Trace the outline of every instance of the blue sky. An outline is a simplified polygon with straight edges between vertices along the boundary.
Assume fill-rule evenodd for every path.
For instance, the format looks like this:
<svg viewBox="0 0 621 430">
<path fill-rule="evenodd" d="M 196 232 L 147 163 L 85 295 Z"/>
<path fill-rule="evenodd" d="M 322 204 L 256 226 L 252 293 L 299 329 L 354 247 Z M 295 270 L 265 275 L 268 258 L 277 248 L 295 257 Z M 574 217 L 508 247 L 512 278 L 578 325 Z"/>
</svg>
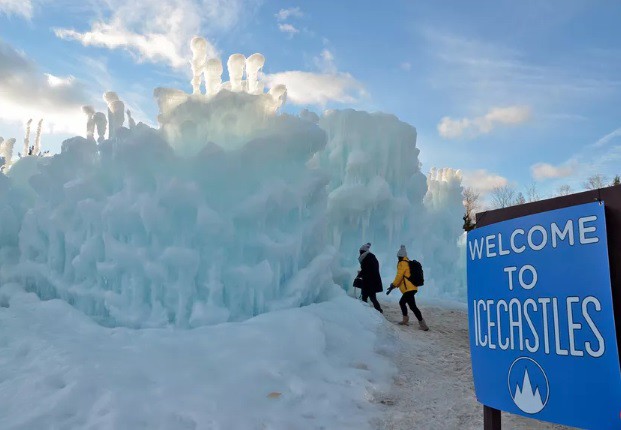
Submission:
<svg viewBox="0 0 621 430">
<path fill-rule="evenodd" d="M 114 89 L 138 118 L 155 126 L 157 111 L 152 96 L 153 87 L 164 86 L 190 91 L 189 38 L 201 34 L 210 42 L 209 50 L 225 60 L 230 54 L 262 52 L 267 60 L 264 71 L 271 80 L 285 79 L 289 89 L 288 111 L 295 112 L 306 107 L 319 112 L 327 108 L 352 108 L 392 113 L 416 127 L 424 170 L 445 166 L 463 169 L 467 182 L 484 190 L 508 182 L 521 189 L 535 181 L 542 195 L 551 194 L 560 184 L 569 184 L 577 191 L 586 177 L 598 172 L 611 177 L 621 172 L 621 2 L 615 0 L 507 1 L 328 1 L 191 0 L 99 1 L 0 0 L 0 136 L 22 138 L 25 119 L 45 117 L 44 149 L 58 150 L 62 139 L 83 129 L 85 121 L 79 107 L 88 103 L 103 111 L 102 92 Z"/>
</svg>

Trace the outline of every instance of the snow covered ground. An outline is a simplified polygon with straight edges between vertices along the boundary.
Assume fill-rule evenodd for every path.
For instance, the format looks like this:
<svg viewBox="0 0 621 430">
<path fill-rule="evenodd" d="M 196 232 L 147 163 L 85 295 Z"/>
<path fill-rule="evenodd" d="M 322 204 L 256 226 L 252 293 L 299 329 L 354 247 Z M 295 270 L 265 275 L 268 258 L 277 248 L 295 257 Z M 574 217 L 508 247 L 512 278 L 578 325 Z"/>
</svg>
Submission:
<svg viewBox="0 0 621 430">
<path fill-rule="evenodd" d="M 398 373 L 390 390 L 378 396 L 374 401 L 382 405 L 383 416 L 373 421 L 376 430 L 431 430 L 444 429 L 477 430 L 483 428 L 482 407 L 476 400 L 473 386 L 468 339 L 467 306 L 462 304 L 432 300 L 423 300 L 418 302 L 424 317 L 430 327 L 430 332 L 421 332 L 415 323 L 406 328 L 393 323 L 401 320 L 400 307 L 393 302 L 382 302 L 387 321 L 379 329 L 398 346 L 394 358 Z M 568 427 L 554 425 L 509 414 L 503 414 L 503 428 L 514 430 L 567 429 Z"/>
<path fill-rule="evenodd" d="M 369 401 L 375 392 L 386 391 L 395 371 L 377 334 L 383 320 L 358 302 L 339 293 L 330 301 L 305 307 L 267 313 L 241 323 L 228 323 L 189 330 L 108 328 L 96 324 L 91 319 L 61 300 L 41 301 L 33 294 L 5 287 L 2 291 L 0 305 L 0 429 L 92 429 L 209 429 L 287 430 L 296 429 L 371 429 L 370 419 L 379 414 L 379 405 Z"/>
</svg>

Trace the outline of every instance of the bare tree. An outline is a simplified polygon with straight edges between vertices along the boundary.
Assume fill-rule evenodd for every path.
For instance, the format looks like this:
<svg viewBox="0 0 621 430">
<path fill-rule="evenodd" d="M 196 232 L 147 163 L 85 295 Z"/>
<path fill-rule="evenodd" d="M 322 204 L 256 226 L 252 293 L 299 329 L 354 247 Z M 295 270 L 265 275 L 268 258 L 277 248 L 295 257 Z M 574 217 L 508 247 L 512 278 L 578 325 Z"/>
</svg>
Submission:
<svg viewBox="0 0 621 430">
<path fill-rule="evenodd" d="M 525 204 L 526 202 L 526 200 L 522 192 L 518 192 L 516 196 L 514 201 L 514 205 L 518 205 Z"/>
<path fill-rule="evenodd" d="M 559 186 L 556 192 L 556 196 L 565 196 L 570 194 L 573 192 L 570 186 L 566 184 L 564 185 Z"/>
<path fill-rule="evenodd" d="M 526 198 L 525 198 L 527 202 L 533 202 L 541 200 L 541 196 L 538 192 L 536 183 L 533 182 L 526 190 Z"/>
<path fill-rule="evenodd" d="M 475 212 L 479 209 L 479 205 L 480 193 L 476 191 L 470 187 L 466 187 L 463 191 L 463 201 L 465 212 L 463 217 L 464 223 L 463 227 L 465 231 L 469 231 L 473 229 L 475 224 Z"/>
<path fill-rule="evenodd" d="M 594 174 L 588 178 L 583 184 L 584 188 L 588 190 L 592 190 L 602 188 L 607 186 L 608 180 L 605 175 L 599 174 Z"/>
<path fill-rule="evenodd" d="M 615 186 L 617 185 L 621 185 L 621 178 L 617 173 L 614 178 L 611 184 L 611 185 Z"/>
<path fill-rule="evenodd" d="M 515 189 L 509 185 L 502 186 L 498 186 L 492 189 L 490 195 L 492 203 L 495 208 L 503 208 L 511 206 L 515 203 L 516 195 Z"/>
</svg>

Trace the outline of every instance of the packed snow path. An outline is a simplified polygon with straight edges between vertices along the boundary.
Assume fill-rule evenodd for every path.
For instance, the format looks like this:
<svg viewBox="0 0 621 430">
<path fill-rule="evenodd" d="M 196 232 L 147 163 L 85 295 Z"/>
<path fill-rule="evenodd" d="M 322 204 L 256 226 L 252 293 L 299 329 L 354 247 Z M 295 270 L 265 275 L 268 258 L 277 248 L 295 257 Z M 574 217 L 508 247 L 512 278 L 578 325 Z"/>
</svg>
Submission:
<svg viewBox="0 0 621 430">
<path fill-rule="evenodd" d="M 399 372 L 395 379 L 391 392 L 376 396 L 374 401 L 383 405 L 384 416 L 373 425 L 377 430 L 471 429 L 478 430 L 483 428 L 482 415 L 482 406 L 477 403 L 474 392 L 470 362 L 467 315 L 465 310 L 431 306 L 424 303 L 418 303 L 430 328 L 429 332 L 420 331 L 417 323 L 412 316 L 410 326 L 405 327 L 395 324 L 402 319 L 398 303 L 381 303 L 387 320 L 384 336 L 390 336 L 398 345 L 395 359 Z M 554 425 L 503 413 L 503 429 L 568 429 L 568 427 Z"/>
</svg>

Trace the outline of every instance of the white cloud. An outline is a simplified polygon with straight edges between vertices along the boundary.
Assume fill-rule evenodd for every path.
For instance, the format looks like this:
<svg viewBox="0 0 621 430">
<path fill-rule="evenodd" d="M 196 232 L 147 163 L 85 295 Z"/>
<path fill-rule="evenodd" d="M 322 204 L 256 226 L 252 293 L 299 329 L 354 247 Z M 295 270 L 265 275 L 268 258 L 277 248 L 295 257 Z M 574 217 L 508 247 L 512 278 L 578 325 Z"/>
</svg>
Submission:
<svg viewBox="0 0 621 430">
<path fill-rule="evenodd" d="M 211 33 L 217 30 L 230 29 L 236 24 L 246 5 L 254 2 L 254 0 L 145 0 L 138 2 L 128 2 L 124 0 L 109 0 L 98 14 L 105 17 L 93 23 L 90 30 L 83 32 L 65 28 L 55 29 L 55 34 L 60 38 L 79 41 L 86 46 L 97 46 L 112 49 L 125 49 L 136 57 L 138 61 L 164 62 L 176 68 L 187 67 L 190 56 L 189 41 L 194 35 Z M 208 49 L 208 56 L 217 56 L 217 49 L 210 43 Z"/>
<path fill-rule="evenodd" d="M 288 71 L 265 76 L 269 86 L 273 86 L 279 84 L 284 84 L 287 88 L 287 100 L 295 104 L 305 105 L 309 104 L 320 105 L 324 105 L 329 102 L 351 103 L 355 102 L 365 95 L 364 87 L 348 73 L 317 73 L 298 71 Z"/>
<path fill-rule="evenodd" d="M 16 15 L 21 16 L 24 18 L 29 19 L 32 17 L 33 8 L 31 0 L 0 0 L 0 14 L 12 15 Z"/>
<path fill-rule="evenodd" d="M 36 121 L 43 117 L 46 132 L 62 132 L 81 133 L 85 127 L 83 116 L 81 112 L 81 106 L 90 102 L 91 98 L 82 84 L 72 77 L 60 77 L 42 72 L 36 64 L 4 42 L 0 41 L 0 105 L 0 120 L 22 123 L 31 118 Z"/>
<path fill-rule="evenodd" d="M 614 130 L 598 140 L 594 145 L 595 147 L 599 147 L 604 146 L 618 137 L 621 137 L 621 128 L 617 128 L 619 129 Z"/>
<path fill-rule="evenodd" d="M 463 171 L 463 183 L 466 187 L 470 187 L 484 194 L 485 194 L 491 191 L 496 187 L 508 185 L 508 180 L 504 177 L 494 173 L 491 173 L 484 169 L 480 169 L 472 171 Z"/>
<path fill-rule="evenodd" d="M 467 38 L 449 33 L 438 27 L 421 27 L 420 31 L 429 54 L 439 61 L 426 65 L 430 72 L 430 84 L 451 92 L 453 99 L 460 100 L 473 106 L 505 104 L 507 100 L 524 105 L 538 106 L 538 113 L 543 115 L 565 109 L 574 109 L 584 105 L 585 101 L 603 96 L 613 98 L 621 89 L 621 82 L 614 71 L 618 69 L 618 53 L 612 51 L 603 59 L 586 50 L 575 52 L 580 54 L 567 57 L 567 63 L 546 61 L 537 63 L 530 60 L 528 55 L 511 47 L 487 40 Z"/>
<path fill-rule="evenodd" d="M 443 138 L 450 139 L 460 138 L 465 135 L 467 137 L 474 137 L 483 134 L 488 134 L 498 125 L 516 125 L 527 121 L 531 116 L 530 108 L 523 106 L 511 106 L 507 107 L 494 107 L 486 114 L 480 117 L 455 119 L 448 117 L 443 117 L 437 127 L 439 133 Z"/>
<path fill-rule="evenodd" d="M 314 105 L 325 106 L 328 102 L 347 103 L 356 103 L 367 94 L 363 85 L 350 74 L 338 71 L 333 53 L 327 49 L 323 49 L 321 53 L 312 59 L 319 72 L 295 71 L 288 71 L 272 74 L 265 77 L 268 86 L 272 87 L 278 84 L 284 84 L 287 88 L 287 100 L 297 105 Z"/>
<path fill-rule="evenodd" d="M 303 16 L 303 13 L 299 7 L 293 7 L 295 8 L 282 9 L 275 15 L 278 21 L 284 21 L 288 19 L 290 17 L 296 17 L 298 18 Z"/>
<path fill-rule="evenodd" d="M 549 179 L 562 178 L 570 176 L 576 171 L 576 165 L 570 164 L 555 166 L 548 163 L 537 163 L 532 166 L 531 167 L 532 178 L 538 181 Z"/>
<path fill-rule="evenodd" d="M 287 23 L 283 23 L 285 24 L 278 24 L 278 27 L 280 31 L 286 33 L 290 35 L 293 35 L 300 32 L 299 31 L 298 29 L 292 25 Z"/>
<path fill-rule="evenodd" d="M 315 57 L 313 60 L 316 66 L 322 73 L 329 74 L 337 74 L 337 68 L 334 60 L 334 56 L 332 52 L 327 49 L 323 49 L 319 56 Z"/>
</svg>

